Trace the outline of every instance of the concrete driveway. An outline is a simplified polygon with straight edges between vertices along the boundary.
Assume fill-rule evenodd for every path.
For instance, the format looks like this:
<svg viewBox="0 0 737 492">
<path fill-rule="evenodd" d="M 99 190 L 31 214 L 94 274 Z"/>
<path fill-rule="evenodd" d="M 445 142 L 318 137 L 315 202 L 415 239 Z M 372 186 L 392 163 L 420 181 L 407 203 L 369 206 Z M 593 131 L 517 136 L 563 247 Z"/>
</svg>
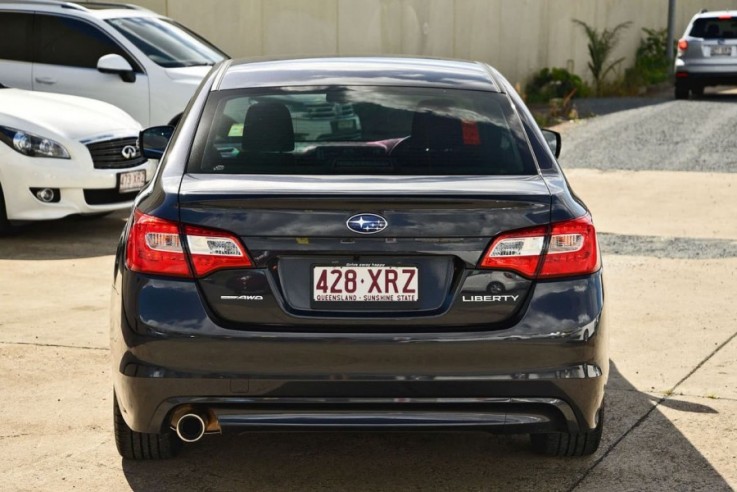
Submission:
<svg viewBox="0 0 737 492">
<path fill-rule="evenodd" d="M 112 257 L 124 218 L 122 213 L 95 220 L 73 219 L 25 227 L 14 237 L 0 239 L 0 375 L 0 482 L 4 490 L 578 490 L 730 490 L 737 487 L 737 229 L 735 198 L 737 174 L 725 164 L 724 145 L 732 156 L 737 145 L 737 103 L 718 98 L 701 101 L 670 101 L 594 119 L 565 129 L 562 162 L 575 189 L 591 207 L 600 231 L 606 269 L 612 367 L 607 404 L 607 427 L 599 453 L 584 459 L 550 459 L 531 454 L 525 436 L 492 436 L 481 433 L 248 433 L 235 437 L 212 437 L 185 448 L 179 460 L 142 463 L 121 461 L 114 448 L 107 324 Z M 710 126 L 709 135 L 695 130 L 677 133 L 679 149 L 701 148 L 698 159 L 710 173 L 681 164 L 643 171 L 652 162 L 680 162 L 678 154 L 642 135 L 658 131 L 665 121 L 678 126 L 678 115 L 702 111 L 723 124 Z M 702 139 L 713 138 L 719 143 L 711 153 Z M 626 164 L 616 161 L 624 148 L 628 157 Z M 591 166 L 576 160 L 587 155 Z"/>
</svg>

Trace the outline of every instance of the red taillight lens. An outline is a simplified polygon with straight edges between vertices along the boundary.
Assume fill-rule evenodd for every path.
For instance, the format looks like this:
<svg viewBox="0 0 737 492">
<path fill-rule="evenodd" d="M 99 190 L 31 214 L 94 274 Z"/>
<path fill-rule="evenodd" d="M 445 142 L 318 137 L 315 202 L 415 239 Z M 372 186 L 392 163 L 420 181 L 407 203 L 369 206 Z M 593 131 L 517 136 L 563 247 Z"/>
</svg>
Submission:
<svg viewBox="0 0 737 492">
<path fill-rule="evenodd" d="M 540 278 L 548 278 L 589 274 L 598 270 L 600 265 L 596 235 L 590 216 L 586 215 L 577 219 L 552 224 L 550 231 L 550 240 L 547 252 L 543 257 L 543 248 L 548 231 L 546 227 L 538 227 L 509 232 L 497 237 L 484 255 L 479 268 L 489 268 L 511 270 L 530 278 L 535 278 L 536 274 Z M 539 261 L 543 262 L 538 273 Z"/>
<path fill-rule="evenodd" d="M 134 214 L 134 220 L 128 239 L 126 261 L 129 269 L 137 272 L 182 277 L 191 277 L 190 268 L 182 247 L 178 223 L 144 214 L 136 210 Z"/>
<path fill-rule="evenodd" d="M 179 223 L 144 214 L 136 210 L 128 241 L 126 260 L 128 268 L 134 271 L 151 274 L 184 277 L 192 277 L 190 266 L 181 243 L 182 237 L 186 240 L 195 274 L 201 277 L 217 270 L 228 268 L 251 267 L 252 263 L 240 242 L 234 235 L 225 232 L 189 226 L 184 227 L 184 236 L 182 236 Z"/>
<path fill-rule="evenodd" d="M 527 229 L 522 229 L 498 236 L 494 241 L 482 259 L 480 268 L 491 268 L 513 270 L 529 277 L 533 277 L 537 270 L 543 248 L 547 227 L 535 227 Z"/>
<path fill-rule="evenodd" d="M 678 50 L 678 53 L 681 54 L 687 50 L 688 46 L 688 41 L 684 39 L 680 39 L 678 42 L 677 46 Z"/>
<path fill-rule="evenodd" d="M 600 266 L 600 260 L 595 229 L 589 215 L 577 219 L 553 224 L 551 230 L 551 239 L 539 277 L 544 278 L 590 274 L 598 270 Z"/>
<path fill-rule="evenodd" d="M 189 250 L 196 275 L 201 277 L 219 269 L 232 268 L 245 268 L 253 266 L 238 238 L 228 233 L 190 226 L 185 226 L 185 233 Z"/>
</svg>

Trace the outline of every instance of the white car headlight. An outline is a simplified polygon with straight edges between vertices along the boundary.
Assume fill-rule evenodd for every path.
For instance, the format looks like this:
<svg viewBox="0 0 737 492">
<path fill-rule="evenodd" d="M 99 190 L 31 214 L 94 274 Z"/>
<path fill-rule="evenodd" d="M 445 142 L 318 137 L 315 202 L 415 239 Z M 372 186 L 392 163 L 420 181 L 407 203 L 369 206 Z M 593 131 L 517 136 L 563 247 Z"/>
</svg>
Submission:
<svg viewBox="0 0 737 492">
<path fill-rule="evenodd" d="M 0 140 L 18 152 L 31 157 L 44 157 L 53 158 L 70 159 L 70 154 L 62 145 L 55 141 L 45 137 L 21 130 L 8 127 L 0 126 Z"/>
</svg>

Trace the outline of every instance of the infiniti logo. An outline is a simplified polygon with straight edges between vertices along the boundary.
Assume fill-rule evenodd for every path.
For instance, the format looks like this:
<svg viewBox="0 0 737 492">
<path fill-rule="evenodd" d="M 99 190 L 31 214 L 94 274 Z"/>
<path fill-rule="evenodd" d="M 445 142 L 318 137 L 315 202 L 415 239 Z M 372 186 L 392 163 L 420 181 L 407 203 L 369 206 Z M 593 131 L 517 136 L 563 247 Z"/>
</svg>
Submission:
<svg viewBox="0 0 737 492">
<path fill-rule="evenodd" d="M 133 158 L 137 155 L 138 151 L 134 146 L 130 145 L 126 145 L 126 146 L 122 148 L 121 153 L 122 157 L 127 160 Z"/>
<path fill-rule="evenodd" d="M 362 234 L 371 234 L 381 232 L 388 226 L 388 222 L 382 217 L 378 215 L 369 213 L 361 213 L 363 214 L 358 214 L 351 217 L 347 220 L 346 225 L 352 231 Z"/>
</svg>

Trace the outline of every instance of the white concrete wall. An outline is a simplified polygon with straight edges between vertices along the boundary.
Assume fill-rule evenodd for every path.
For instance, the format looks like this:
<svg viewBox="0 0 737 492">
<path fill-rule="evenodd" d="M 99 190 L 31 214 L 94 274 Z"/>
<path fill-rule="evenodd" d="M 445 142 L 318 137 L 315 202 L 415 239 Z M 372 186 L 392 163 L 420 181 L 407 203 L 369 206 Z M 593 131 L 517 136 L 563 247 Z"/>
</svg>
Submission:
<svg viewBox="0 0 737 492">
<path fill-rule="evenodd" d="M 632 26 L 624 32 L 614 58 L 626 57 L 624 66 L 631 66 L 642 33 L 641 28 L 666 28 L 668 0 L 128 0 L 172 17 L 210 40 L 234 57 L 345 54 L 406 54 L 483 60 L 495 66 L 513 82 L 524 83 L 530 74 L 546 66 L 572 67 L 575 73 L 589 79 L 587 43 L 582 30 L 571 22 L 574 17 L 601 29 L 632 20 Z M 677 0 L 677 37 L 681 35 L 692 15 L 701 9 L 737 9 L 737 0 Z"/>
</svg>

